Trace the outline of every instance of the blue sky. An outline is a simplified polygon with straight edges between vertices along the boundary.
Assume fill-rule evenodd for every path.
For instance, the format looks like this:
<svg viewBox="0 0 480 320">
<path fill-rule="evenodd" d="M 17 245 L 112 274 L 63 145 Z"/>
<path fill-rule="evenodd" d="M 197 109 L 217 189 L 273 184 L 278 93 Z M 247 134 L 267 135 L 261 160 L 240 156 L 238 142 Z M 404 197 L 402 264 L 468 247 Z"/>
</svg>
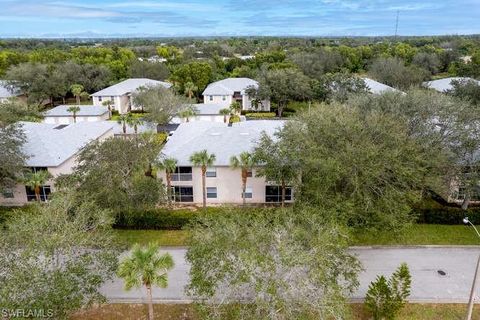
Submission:
<svg viewBox="0 0 480 320">
<path fill-rule="evenodd" d="M 30 0 L 0 0 L 0 37 L 85 36 L 204 36 L 232 35 L 343 36 L 391 35 L 394 33 L 396 12 L 400 11 L 399 35 L 465 34 L 480 33 L 480 0 L 318 0 L 314 1 L 296 0 L 213 0 L 209 1 L 191 0 L 88 0 L 84 1 L 76 0 L 38 1 Z"/>
</svg>

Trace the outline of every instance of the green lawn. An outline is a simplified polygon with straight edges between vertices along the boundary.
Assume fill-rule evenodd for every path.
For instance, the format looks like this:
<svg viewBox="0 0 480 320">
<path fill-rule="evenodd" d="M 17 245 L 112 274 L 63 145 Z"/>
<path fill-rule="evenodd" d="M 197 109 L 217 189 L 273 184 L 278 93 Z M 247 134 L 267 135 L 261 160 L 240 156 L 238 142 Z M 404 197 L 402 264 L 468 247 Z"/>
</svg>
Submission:
<svg viewBox="0 0 480 320">
<path fill-rule="evenodd" d="M 353 234 L 352 245 L 480 245 L 480 241 L 473 228 L 462 225 L 445 225 L 423 224 L 414 224 L 406 230 L 403 234 L 396 236 L 390 232 L 366 231 L 359 231 Z"/>
<path fill-rule="evenodd" d="M 186 239 L 189 232 L 182 230 L 125 230 L 115 229 L 114 232 L 118 239 L 121 244 L 128 245 L 130 246 L 136 243 L 143 244 L 141 245 L 147 244 L 150 242 L 155 242 L 162 246 L 181 246 L 185 245 Z"/>
<path fill-rule="evenodd" d="M 402 311 L 396 320 L 460 320 L 464 319 L 467 306 L 462 304 L 408 304 Z M 108 304 L 102 306 L 79 312 L 75 315 L 71 317 L 71 320 L 105 320 L 122 319 L 126 320 L 141 319 L 146 319 L 148 313 L 146 305 L 134 304 Z M 196 312 L 193 305 L 183 304 L 154 304 L 155 315 L 155 319 L 172 320 L 182 319 L 185 320 L 199 320 L 200 318 Z M 358 304 L 351 304 L 353 316 L 351 320 L 367 320 L 371 318 L 365 311 L 362 305 Z M 480 306 L 476 305 L 474 310 L 473 319 L 480 319 Z"/>
<path fill-rule="evenodd" d="M 351 245 L 359 246 L 372 245 L 480 245 L 480 241 L 472 228 L 461 225 L 438 225 L 418 224 L 410 226 L 403 234 L 395 235 L 390 232 L 366 231 L 358 231 L 353 234 Z M 163 246 L 185 246 L 188 235 L 188 231 L 184 230 L 115 230 L 116 235 L 123 244 L 131 245 L 135 243 L 146 244 L 152 241 L 156 242 Z"/>
</svg>

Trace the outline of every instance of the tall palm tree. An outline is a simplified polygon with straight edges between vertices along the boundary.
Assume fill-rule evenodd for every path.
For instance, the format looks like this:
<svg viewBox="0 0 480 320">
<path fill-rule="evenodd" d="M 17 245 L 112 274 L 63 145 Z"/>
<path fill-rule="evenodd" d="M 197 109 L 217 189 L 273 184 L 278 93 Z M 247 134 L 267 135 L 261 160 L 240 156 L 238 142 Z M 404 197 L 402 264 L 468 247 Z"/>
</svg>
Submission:
<svg viewBox="0 0 480 320">
<path fill-rule="evenodd" d="M 256 163 L 255 159 L 253 154 L 245 151 L 238 156 L 232 156 L 230 159 L 230 166 L 235 169 L 240 168 L 241 170 L 242 187 L 242 191 L 243 205 L 246 206 L 246 200 L 245 195 L 248 176 L 248 172 L 252 170 Z"/>
<path fill-rule="evenodd" d="M 190 162 L 195 166 L 199 166 L 201 167 L 202 177 L 202 182 L 203 204 L 204 209 L 206 206 L 206 173 L 207 167 L 211 167 L 214 163 L 216 159 L 216 158 L 215 154 L 209 154 L 207 150 L 203 150 L 198 152 L 193 153 L 190 157 Z"/>
<path fill-rule="evenodd" d="M 70 90 L 75 97 L 76 99 L 76 103 L 80 105 L 81 97 L 85 95 L 84 88 L 81 84 L 73 84 L 72 86 L 71 84 Z"/>
<path fill-rule="evenodd" d="M 76 116 L 79 111 L 80 111 L 80 107 L 78 106 L 71 106 L 66 110 L 71 113 L 72 113 L 74 123 L 76 123 Z"/>
<path fill-rule="evenodd" d="M 192 98 L 194 94 L 198 89 L 198 87 L 192 82 L 186 82 L 184 85 L 184 91 L 185 93 L 188 97 L 190 99 Z"/>
<path fill-rule="evenodd" d="M 122 125 L 123 134 L 126 134 L 127 124 L 131 123 L 132 115 L 129 113 L 125 114 L 121 114 L 119 117 L 117 122 Z"/>
<path fill-rule="evenodd" d="M 227 124 L 227 115 L 228 117 L 231 113 L 231 110 L 227 108 L 225 108 L 220 110 L 219 109 L 219 114 L 224 116 L 223 120 L 225 124 L 226 122 Z"/>
<path fill-rule="evenodd" d="M 166 177 L 167 191 L 168 201 L 169 207 L 171 204 L 171 186 L 172 176 L 175 171 L 177 167 L 177 160 L 173 158 L 165 158 L 160 164 L 160 168 L 164 169 L 165 171 Z"/>
<path fill-rule="evenodd" d="M 138 132 L 138 126 L 142 125 L 143 124 L 143 120 L 130 114 L 131 115 L 127 120 L 127 124 L 134 129 L 134 133 L 137 134 Z"/>
<path fill-rule="evenodd" d="M 138 288 L 143 285 L 147 289 L 149 320 L 154 320 L 153 310 L 152 293 L 152 286 L 157 286 L 165 289 L 168 285 L 168 277 L 167 272 L 174 267 L 174 262 L 171 255 L 169 253 L 161 254 L 159 252 L 159 246 L 151 242 L 147 247 L 142 247 L 138 244 L 134 245 L 129 256 L 128 256 L 120 263 L 117 275 L 125 281 L 125 289 L 128 291 L 135 287 Z"/>
<path fill-rule="evenodd" d="M 40 192 L 40 188 L 49 180 L 51 176 L 49 172 L 45 170 L 38 170 L 40 171 L 26 173 L 26 174 L 23 181 L 26 186 L 29 187 L 34 190 L 36 199 L 36 201 L 40 202 L 41 201 Z"/>
</svg>

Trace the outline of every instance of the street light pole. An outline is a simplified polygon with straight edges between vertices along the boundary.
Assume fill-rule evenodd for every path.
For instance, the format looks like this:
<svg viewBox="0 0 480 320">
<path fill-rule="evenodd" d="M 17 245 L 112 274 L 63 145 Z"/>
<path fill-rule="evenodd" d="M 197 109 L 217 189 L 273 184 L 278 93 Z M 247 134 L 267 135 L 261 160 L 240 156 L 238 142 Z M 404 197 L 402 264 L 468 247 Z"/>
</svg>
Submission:
<svg viewBox="0 0 480 320">
<path fill-rule="evenodd" d="M 480 263 L 480 255 L 478 256 L 474 277 L 470 294 L 468 306 L 468 310 L 466 320 L 471 320 L 472 316 L 474 303 L 474 299 L 476 288 L 477 279 L 479 271 Z M 464 217 L 463 222 L 466 224 L 470 224 L 474 229 L 480 238 L 480 234 L 476 227 L 469 221 L 468 217 Z"/>
</svg>

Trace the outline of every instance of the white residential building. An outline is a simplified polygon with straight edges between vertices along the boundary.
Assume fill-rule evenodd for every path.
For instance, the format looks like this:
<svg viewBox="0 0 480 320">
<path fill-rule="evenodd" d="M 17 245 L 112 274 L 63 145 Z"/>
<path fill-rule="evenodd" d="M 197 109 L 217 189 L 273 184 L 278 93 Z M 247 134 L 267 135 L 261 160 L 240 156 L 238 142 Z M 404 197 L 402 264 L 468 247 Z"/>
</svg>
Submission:
<svg viewBox="0 0 480 320">
<path fill-rule="evenodd" d="M 26 137 L 26 141 L 22 147 L 23 151 L 28 157 L 26 161 L 26 166 L 33 171 L 46 170 L 51 174 L 53 178 L 41 187 L 41 200 L 45 201 L 54 188 L 53 179 L 61 174 L 67 174 L 71 173 L 78 154 L 89 142 L 96 140 L 102 140 L 107 138 L 113 136 L 113 132 L 111 123 L 103 121 L 104 122 L 81 122 L 69 125 L 65 124 L 54 124 L 27 122 L 21 122 L 22 127 Z M 35 194 L 33 190 L 20 183 L 13 188 L 5 190 L 0 194 L 0 205 L 22 205 L 30 201 L 35 201 Z"/>
<path fill-rule="evenodd" d="M 190 105 L 196 110 L 197 114 L 193 117 L 189 117 L 188 121 L 184 118 L 178 116 L 173 118 L 170 123 L 174 124 L 178 124 L 186 122 L 200 121 L 219 122 L 228 122 L 229 116 L 225 116 L 220 114 L 220 110 L 227 108 L 228 110 L 228 107 L 224 105 L 220 104 L 215 104 L 196 104 Z M 245 116 L 240 116 L 241 121 L 245 121 Z"/>
<path fill-rule="evenodd" d="M 235 123 L 230 126 L 221 122 L 207 122 L 201 121 L 182 123 L 168 140 L 159 158 L 176 158 L 178 166 L 173 178 L 172 187 L 175 202 L 187 204 L 201 204 L 203 200 L 202 195 L 202 181 L 201 168 L 192 166 L 190 156 L 195 152 L 207 150 L 209 154 L 215 154 L 216 160 L 213 166 L 207 169 L 206 178 L 207 205 L 215 205 L 228 203 L 235 204 L 241 204 L 243 200 L 242 195 L 242 187 L 241 170 L 230 168 L 230 157 L 239 155 L 243 151 L 252 152 L 262 132 L 272 135 L 284 125 L 284 121 L 272 120 L 259 120 Z M 257 177 L 255 167 L 247 178 L 246 201 L 251 204 L 272 203 L 277 203 L 281 201 L 281 188 L 273 183 L 269 183 L 262 177 Z M 290 202 L 293 198 L 292 189 L 288 187 L 286 200 Z M 165 172 L 161 170 L 158 174 L 165 182 Z"/>
<path fill-rule="evenodd" d="M 245 92 L 247 88 L 252 87 L 258 88 L 258 82 L 252 79 L 246 78 L 229 78 L 209 84 L 202 94 L 204 97 L 204 104 L 215 104 L 227 107 L 234 101 L 238 101 L 241 105 L 243 110 L 255 110 L 254 106 L 252 106 L 252 100 Z M 260 102 L 256 110 L 266 111 L 270 111 L 270 101 L 265 100 Z"/>
<path fill-rule="evenodd" d="M 76 122 L 90 122 L 105 121 L 110 118 L 110 113 L 107 107 L 105 106 L 81 105 L 77 105 L 80 109 L 76 114 Z M 73 105 L 61 105 L 49 110 L 44 113 L 44 118 L 43 122 L 51 124 L 70 124 L 74 123 L 73 113 L 67 110 Z"/>
<path fill-rule="evenodd" d="M 171 88 L 171 83 L 143 78 L 131 78 L 92 94 L 93 105 L 102 105 L 106 101 L 111 101 L 112 110 L 117 110 L 121 114 L 129 113 L 129 111 L 138 109 L 132 102 L 131 95 L 141 87 L 156 86 L 161 85 L 167 88 Z"/>
<path fill-rule="evenodd" d="M 473 81 L 480 85 L 480 81 L 467 77 L 447 77 L 449 78 L 444 78 L 442 79 L 425 82 L 423 84 L 425 87 L 433 89 L 439 92 L 446 92 L 453 89 L 452 81 L 457 81 L 461 82 L 466 81 Z"/>
</svg>

